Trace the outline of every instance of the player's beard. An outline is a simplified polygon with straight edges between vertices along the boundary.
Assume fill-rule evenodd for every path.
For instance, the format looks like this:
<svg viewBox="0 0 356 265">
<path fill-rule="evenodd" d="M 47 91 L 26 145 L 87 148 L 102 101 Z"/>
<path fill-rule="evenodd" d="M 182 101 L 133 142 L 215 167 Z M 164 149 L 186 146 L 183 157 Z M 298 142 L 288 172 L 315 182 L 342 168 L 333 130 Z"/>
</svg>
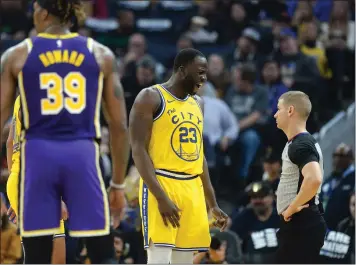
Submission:
<svg viewBox="0 0 356 265">
<path fill-rule="evenodd" d="M 182 80 L 182 84 L 186 93 L 191 95 L 195 95 L 196 93 L 196 83 L 192 77 L 190 76 L 186 76 L 185 79 Z"/>
</svg>

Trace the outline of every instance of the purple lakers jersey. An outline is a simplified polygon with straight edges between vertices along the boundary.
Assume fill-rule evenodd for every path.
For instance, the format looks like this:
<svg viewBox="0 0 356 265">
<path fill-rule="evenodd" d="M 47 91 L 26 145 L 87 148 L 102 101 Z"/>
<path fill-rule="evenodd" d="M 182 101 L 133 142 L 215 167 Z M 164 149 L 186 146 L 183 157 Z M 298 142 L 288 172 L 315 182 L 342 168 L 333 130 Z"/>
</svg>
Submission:
<svg viewBox="0 0 356 265">
<path fill-rule="evenodd" d="M 69 140 L 87 138 L 100 138 L 100 114 L 103 80 L 103 75 L 93 53 L 93 40 L 76 34 L 60 35 L 39 34 L 36 38 L 26 40 L 29 51 L 28 57 L 23 68 L 18 77 L 22 107 L 22 115 L 24 135 L 25 139 L 45 138 L 57 140 Z"/>
</svg>

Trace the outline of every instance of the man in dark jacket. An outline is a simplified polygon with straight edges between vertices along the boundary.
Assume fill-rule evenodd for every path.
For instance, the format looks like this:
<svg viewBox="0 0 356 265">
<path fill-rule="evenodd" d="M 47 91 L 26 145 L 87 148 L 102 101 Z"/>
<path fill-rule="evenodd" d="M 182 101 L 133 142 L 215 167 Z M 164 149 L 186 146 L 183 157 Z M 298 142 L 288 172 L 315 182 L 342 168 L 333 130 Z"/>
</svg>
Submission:
<svg viewBox="0 0 356 265">
<path fill-rule="evenodd" d="M 332 230 L 336 229 L 339 222 L 349 216 L 349 194 L 355 187 L 355 168 L 353 163 L 354 159 L 352 149 L 348 146 L 342 143 L 336 149 L 333 155 L 333 171 L 330 177 L 326 180 L 322 186 L 320 197 L 325 209 L 325 213 L 324 217 L 326 221 L 328 228 Z"/>
</svg>

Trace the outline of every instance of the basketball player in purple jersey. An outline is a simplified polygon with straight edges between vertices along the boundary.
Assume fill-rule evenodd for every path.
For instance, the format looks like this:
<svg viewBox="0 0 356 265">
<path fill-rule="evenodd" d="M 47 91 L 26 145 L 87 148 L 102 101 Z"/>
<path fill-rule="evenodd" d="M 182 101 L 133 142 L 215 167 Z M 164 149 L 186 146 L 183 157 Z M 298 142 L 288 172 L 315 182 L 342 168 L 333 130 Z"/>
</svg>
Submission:
<svg viewBox="0 0 356 265">
<path fill-rule="evenodd" d="M 114 254 L 113 241 L 110 235 L 110 225 L 109 208 L 112 214 L 118 214 L 125 206 L 123 184 L 129 152 L 126 111 L 122 88 L 119 79 L 115 57 L 109 49 L 90 38 L 82 37 L 75 33 L 70 33 L 68 26 L 76 14 L 84 14 L 79 0 L 37 0 L 34 4 L 34 23 L 39 36 L 24 41 L 5 52 L 1 59 L 1 132 L 10 114 L 15 98 L 17 83 L 20 90 L 23 131 L 21 147 L 21 164 L 18 223 L 25 248 L 25 263 L 44 263 L 49 264 L 51 260 L 53 234 L 58 230 L 61 211 L 61 199 L 67 204 L 69 215 L 68 224 L 69 234 L 74 237 L 87 237 L 86 244 L 91 263 L 109 263 Z M 99 149 L 96 140 L 100 139 L 100 116 L 102 97 L 104 101 L 103 107 L 108 117 L 113 165 L 113 176 L 108 200 L 104 184 L 100 174 L 99 161 Z"/>
</svg>

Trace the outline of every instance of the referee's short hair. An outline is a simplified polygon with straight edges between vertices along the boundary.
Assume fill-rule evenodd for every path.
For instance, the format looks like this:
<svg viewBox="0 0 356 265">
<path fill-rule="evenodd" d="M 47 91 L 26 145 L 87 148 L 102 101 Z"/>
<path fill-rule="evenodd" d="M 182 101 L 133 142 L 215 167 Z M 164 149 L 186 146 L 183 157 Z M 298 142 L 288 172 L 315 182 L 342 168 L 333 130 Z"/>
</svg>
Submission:
<svg viewBox="0 0 356 265">
<path fill-rule="evenodd" d="M 283 100 L 283 103 L 288 106 L 289 106 L 293 105 L 297 113 L 303 118 L 308 119 L 312 109 L 312 105 L 308 95 L 303 92 L 299 91 L 290 91 L 285 93 L 280 96 L 280 100 L 284 99 Z"/>
</svg>

